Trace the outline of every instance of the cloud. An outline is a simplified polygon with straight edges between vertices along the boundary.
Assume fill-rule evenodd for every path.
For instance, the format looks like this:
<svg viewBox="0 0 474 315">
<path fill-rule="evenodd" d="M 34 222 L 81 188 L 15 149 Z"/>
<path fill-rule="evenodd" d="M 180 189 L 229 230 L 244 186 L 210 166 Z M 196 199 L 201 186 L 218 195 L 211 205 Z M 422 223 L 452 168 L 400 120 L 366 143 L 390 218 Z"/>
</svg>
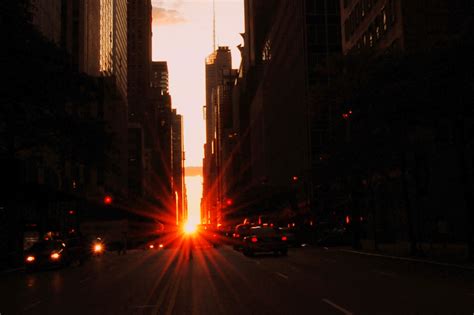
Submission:
<svg viewBox="0 0 474 315">
<path fill-rule="evenodd" d="M 168 9 L 156 7 L 153 7 L 152 11 L 153 23 L 161 25 L 165 25 L 176 24 L 186 23 L 187 21 L 181 14 L 178 10 L 172 9 Z"/>
</svg>

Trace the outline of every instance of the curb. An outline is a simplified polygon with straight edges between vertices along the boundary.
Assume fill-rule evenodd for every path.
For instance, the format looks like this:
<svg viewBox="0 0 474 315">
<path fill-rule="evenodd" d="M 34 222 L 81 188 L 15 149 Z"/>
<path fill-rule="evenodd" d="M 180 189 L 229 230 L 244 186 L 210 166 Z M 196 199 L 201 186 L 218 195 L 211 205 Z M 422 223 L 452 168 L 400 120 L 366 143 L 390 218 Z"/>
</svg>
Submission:
<svg viewBox="0 0 474 315">
<path fill-rule="evenodd" d="M 340 249 L 339 251 L 344 252 L 368 256 L 384 258 L 396 260 L 406 261 L 413 262 L 429 264 L 447 267 L 451 267 L 456 268 L 472 271 L 474 271 L 474 266 L 468 266 L 456 264 L 445 263 L 429 260 L 412 258 L 396 256 L 387 255 L 372 253 L 365 252 L 353 250 L 344 249 Z"/>
</svg>

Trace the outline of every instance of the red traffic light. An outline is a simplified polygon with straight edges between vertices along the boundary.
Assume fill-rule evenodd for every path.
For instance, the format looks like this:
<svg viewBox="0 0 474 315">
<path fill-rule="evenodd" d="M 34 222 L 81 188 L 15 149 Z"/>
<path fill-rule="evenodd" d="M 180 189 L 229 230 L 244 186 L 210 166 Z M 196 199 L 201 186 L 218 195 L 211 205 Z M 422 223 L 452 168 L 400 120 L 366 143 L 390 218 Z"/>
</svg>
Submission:
<svg viewBox="0 0 474 315">
<path fill-rule="evenodd" d="M 229 206 L 233 204 L 233 203 L 232 199 L 227 199 L 226 202 L 227 205 Z"/>
<path fill-rule="evenodd" d="M 112 197 L 107 195 L 107 196 L 104 197 L 104 203 L 107 204 L 111 204 L 112 202 Z"/>
<path fill-rule="evenodd" d="M 68 213 L 70 215 L 74 215 L 75 213 L 75 211 L 73 210 L 69 210 Z"/>
</svg>

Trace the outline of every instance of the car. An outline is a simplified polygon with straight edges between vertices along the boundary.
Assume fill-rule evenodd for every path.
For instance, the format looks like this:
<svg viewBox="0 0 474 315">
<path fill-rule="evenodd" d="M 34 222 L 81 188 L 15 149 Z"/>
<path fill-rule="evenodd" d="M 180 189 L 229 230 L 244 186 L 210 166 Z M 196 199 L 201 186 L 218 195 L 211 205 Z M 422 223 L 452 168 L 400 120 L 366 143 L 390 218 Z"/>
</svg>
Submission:
<svg viewBox="0 0 474 315">
<path fill-rule="evenodd" d="M 284 234 L 287 238 L 287 243 L 289 247 L 298 247 L 300 246 L 300 242 L 299 242 L 297 237 L 296 236 L 296 231 L 288 227 L 280 227 L 279 229 L 281 232 L 283 236 Z"/>
<path fill-rule="evenodd" d="M 250 228 L 254 225 L 252 225 L 248 223 L 244 223 L 236 226 L 233 234 L 232 237 L 233 248 L 236 250 L 241 250 L 243 246 L 243 241 L 245 237 L 249 235 Z"/>
<path fill-rule="evenodd" d="M 201 242 L 209 245 L 215 248 L 219 247 L 223 243 L 223 239 L 221 235 L 213 225 L 207 224 L 199 224 L 200 225 L 197 225 L 196 233 L 197 231 L 198 242 Z"/>
<path fill-rule="evenodd" d="M 160 238 L 156 238 L 153 240 L 149 241 L 145 243 L 144 249 L 149 250 L 157 250 L 162 249 L 166 246 Z"/>
<path fill-rule="evenodd" d="M 37 242 L 29 249 L 25 253 L 25 269 L 30 270 L 45 268 L 53 268 L 66 266 L 74 262 L 83 263 L 87 255 L 81 241 L 76 239 L 72 239 L 67 242 L 60 240 L 42 240 Z"/>
<path fill-rule="evenodd" d="M 288 249 L 287 236 L 282 233 L 281 230 L 275 227 L 263 226 L 255 226 L 250 228 L 248 232 L 248 236 L 244 236 L 243 241 L 242 250 L 245 256 L 252 256 L 256 253 L 261 252 L 272 252 L 276 254 L 287 255 Z"/>
</svg>

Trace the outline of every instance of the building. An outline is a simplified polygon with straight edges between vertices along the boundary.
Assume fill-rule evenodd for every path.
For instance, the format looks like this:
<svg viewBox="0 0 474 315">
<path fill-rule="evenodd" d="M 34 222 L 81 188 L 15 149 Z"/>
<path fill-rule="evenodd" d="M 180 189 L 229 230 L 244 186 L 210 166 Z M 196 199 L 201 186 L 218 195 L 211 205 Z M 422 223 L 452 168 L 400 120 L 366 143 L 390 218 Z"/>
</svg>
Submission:
<svg viewBox="0 0 474 315">
<path fill-rule="evenodd" d="M 62 27 L 61 23 L 62 5 L 61 1 L 50 1 L 34 0 L 30 0 L 30 10 L 32 17 L 32 22 L 37 28 L 44 36 L 55 44 L 59 45 L 61 41 L 61 35 Z"/>
<path fill-rule="evenodd" d="M 151 87 L 154 88 L 159 88 L 160 90 L 160 94 L 162 95 L 169 94 L 169 75 L 167 63 L 166 61 L 154 61 L 153 63 L 152 61 L 151 78 Z"/>
<path fill-rule="evenodd" d="M 135 134 L 140 129 L 143 133 L 143 137 L 129 136 L 129 141 L 143 139 L 143 142 L 139 142 L 132 144 L 128 144 L 137 149 L 142 143 L 145 147 L 135 151 L 145 154 L 156 141 L 154 129 L 156 128 L 155 116 L 149 101 L 150 72 L 151 58 L 151 0 L 127 1 L 127 88 L 128 110 L 128 119 L 130 124 L 130 133 Z M 134 161 L 129 159 L 129 176 L 133 176 L 134 180 L 129 182 L 129 188 L 137 198 L 141 198 L 147 191 L 146 187 L 150 187 L 148 184 L 152 177 L 151 172 L 145 172 L 145 168 L 151 170 L 150 165 L 143 165 L 144 169 L 141 170 L 133 165 Z M 137 159 L 146 162 L 151 160 L 142 156 Z M 136 170 L 136 174 L 130 174 L 131 170 Z"/>
<path fill-rule="evenodd" d="M 204 149 L 203 176 L 204 176 L 203 197 L 203 202 L 204 206 L 201 212 L 202 218 L 202 222 L 217 225 L 220 219 L 220 207 L 222 195 L 220 191 L 219 174 L 218 152 L 219 148 L 219 129 L 218 131 L 220 117 L 219 104 L 222 103 L 222 88 L 218 88 L 223 85 L 225 73 L 230 73 L 232 62 L 230 48 L 222 46 L 212 53 L 206 60 L 206 104 L 205 108 L 206 128 L 206 141 Z"/>
<path fill-rule="evenodd" d="M 250 159 L 249 176 L 239 183 L 245 192 L 237 203 L 251 205 L 241 210 L 236 204 L 236 209 L 245 213 L 277 212 L 282 209 L 289 208 L 293 211 L 306 211 L 311 207 L 312 185 L 314 178 L 313 166 L 319 156 L 318 151 L 324 136 L 320 130 L 316 128 L 318 105 L 311 102 L 311 92 L 314 86 L 328 83 L 328 77 L 318 72 L 321 67 L 325 67 L 330 57 L 341 52 L 340 29 L 340 15 L 338 2 L 321 0 L 265 2 L 246 0 L 245 5 L 245 24 L 244 45 L 241 49 L 243 59 L 236 87 L 238 126 L 239 145 L 242 149 L 241 168 L 246 168 L 242 163 Z"/>
<path fill-rule="evenodd" d="M 368 49 L 382 50 L 397 49 L 405 51 L 411 51 L 435 46 L 439 42 L 451 39 L 462 32 L 466 25 L 466 20 L 472 13 L 472 2 L 463 0 L 438 0 L 429 2 L 402 0 L 341 0 L 341 21 L 343 37 L 343 50 L 345 54 L 353 50 Z"/>
<path fill-rule="evenodd" d="M 176 109 L 173 109 L 172 114 L 172 157 L 173 191 L 175 196 L 176 212 L 177 223 L 181 224 L 185 223 L 187 219 L 187 215 L 185 201 L 185 185 L 184 150 L 183 127 L 183 119 L 182 115 L 177 114 Z"/>
</svg>

